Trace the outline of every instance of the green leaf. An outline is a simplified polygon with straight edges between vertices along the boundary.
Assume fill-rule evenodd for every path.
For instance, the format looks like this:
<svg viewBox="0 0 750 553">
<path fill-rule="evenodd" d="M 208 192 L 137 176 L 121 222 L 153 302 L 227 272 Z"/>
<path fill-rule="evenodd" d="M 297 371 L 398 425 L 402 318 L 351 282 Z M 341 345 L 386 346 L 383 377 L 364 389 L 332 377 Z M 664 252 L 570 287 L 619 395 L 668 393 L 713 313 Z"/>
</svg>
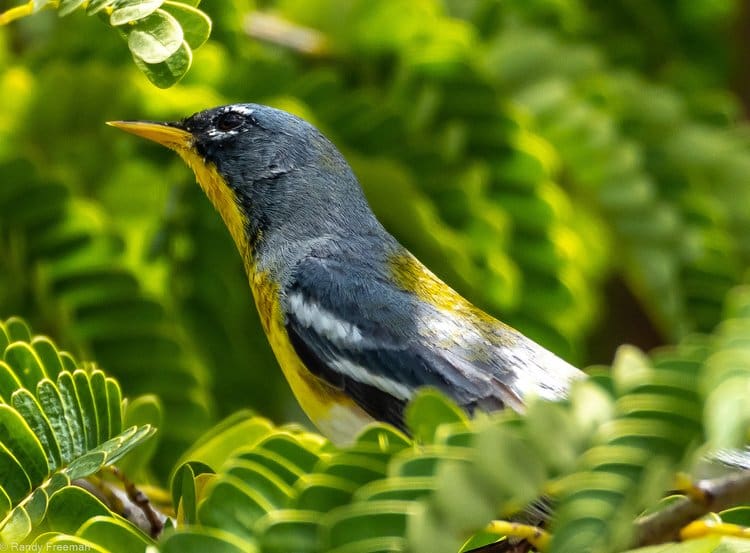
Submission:
<svg viewBox="0 0 750 553">
<path fill-rule="evenodd" d="M 406 423 L 416 440 L 425 443 L 432 443 L 435 439 L 436 433 L 440 425 L 446 423 L 466 423 L 467 419 L 465 413 L 457 406 L 438 391 L 433 389 L 421 389 L 407 406 L 405 415 Z"/>
<path fill-rule="evenodd" d="M 98 445 L 99 431 L 99 422 L 96 417 L 96 409 L 94 399 L 88 374 L 81 370 L 76 370 L 73 374 L 73 380 L 83 421 L 84 432 L 86 437 L 87 449 L 93 449 Z"/>
<path fill-rule="evenodd" d="M 720 551 L 717 548 L 722 540 L 721 536 L 708 536 L 708 537 L 687 541 L 683 543 L 671 543 L 651 546 L 630 550 L 626 553 L 714 553 Z"/>
<path fill-rule="evenodd" d="M 240 459 L 232 459 L 225 464 L 221 473 L 236 477 L 260 494 L 265 500 L 278 507 L 288 504 L 294 495 L 291 487 L 286 484 L 282 479 L 262 465 L 251 461 Z"/>
<path fill-rule="evenodd" d="M 230 457 L 232 453 L 241 448 L 251 448 L 257 445 L 259 441 L 268 435 L 274 428 L 271 422 L 266 419 L 253 416 L 249 411 L 240 411 L 222 421 L 196 441 L 192 448 L 182 456 L 181 461 L 198 461 L 210 467 L 215 471 Z"/>
<path fill-rule="evenodd" d="M 238 478 L 228 475 L 222 475 L 213 482 L 205 500 L 198 506 L 198 518 L 201 524 L 226 530 L 246 539 L 253 539 L 252 527 L 263 515 L 274 510 L 274 505 L 270 502 L 260 493 Z"/>
<path fill-rule="evenodd" d="M 197 522 L 197 491 L 195 481 L 196 477 L 200 474 L 212 473 L 213 471 L 207 465 L 197 462 L 188 462 L 182 464 L 176 471 L 171 482 L 171 488 L 172 502 L 176 509 L 182 513 L 183 518 L 185 525 L 190 525 Z"/>
<path fill-rule="evenodd" d="M 66 371 L 59 374 L 57 381 L 57 385 L 64 408 L 65 418 L 70 428 L 70 435 L 72 451 L 74 457 L 80 456 L 87 448 L 86 436 L 83 423 L 83 418 L 81 405 L 78 399 L 72 374 Z"/>
<path fill-rule="evenodd" d="M 258 449 L 272 453 L 284 458 L 291 462 L 304 472 L 311 472 L 320 459 L 317 453 L 309 448 L 293 435 L 288 433 L 276 432 L 265 437 L 258 443 Z"/>
<path fill-rule="evenodd" d="M 350 502 L 353 494 L 357 487 L 352 481 L 339 477 L 326 474 L 307 474 L 300 478 L 296 486 L 296 496 L 293 503 L 297 509 L 324 513 Z"/>
<path fill-rule="evenodd" d="M 200 47 L 210 36 L 212 25 L 211 19 L 206 14 L 199 10 L 184 3 L 167 0 L 162 7 L 164 11 L 170 13 L 179 23 L 183 29 L 185 42 L 194 50 Z"/>
<path fill-rule="evenodd" d="M 17 411 L 7 405 L 0 405 L 0 443 L 4 444 L 16 459 L 20 460 L 33 485 L 38 485 L 46 478 L 50 471 L 45 453 L 40 442 L 26 422 Z"/>
<path fill-rule="evenodd" d="M 13 503 L 5 490 L 0 486 L 0 517 L 4 517 L 11 511 Z"/>
<path fill-rule="evenodd" d="M 438 484 L 430 500 L 436 511 L 442 513 L 446 527 L 454 529 L 454 534 L 459 535 L 462 529 L 480 529 L 490 522 L 495 514 L 497 498 L 503 495 L 489 493 L 484 479 L 476 477 L 476 467 L 467 462 L 442 462 L 435 477 Z M 534 499 L 534 494 L 539 488 L 533 488 L 533 493 L 525 494 L 517 492 L 514 499 L 520 506 Z M 506 465 L 506 460 L 502 459 L 498 463 L 504 471 Z M 528 475 L 522 475 L 528 481 Z M 520 486 L 520 482 L 513 481 Z"/>
<path fill-rule="evenodd" d="M 0 395 L 4 401 L 8 402 L 12 396 L 14 392 L 23 386 L 16 375 L 15 371 L 6 363 L 4 361 L 0 361 Z"/>
<path fill-rule="evenodd" d="M 135 59 L 139 60 L 146 64 L 152 65 L 165 62 L 173 57 L 183 45 L 184 35 L 179 23 L 173 16 L 162 10 L 157 10 L 150 15 L 137 21 L 132 27 L 128 28 L 128 46 Z M 172 62 L 172 66 L 176 67 L 185 64 Z"/>
<path fill-rule="evenodd" d="M 106 516 L 95 516 L 83 523 L 77 531 L 77 535 L 104 548 L 113 553 L 126 553 L 142 551 L 149 545 L 153 545 L 153 541 L 132 526 L 133 525 L 108 515 Z"/>
<path fill-rule="evenodd" d="M 747 538 L 737 537 L 724 537 L 719 544 L 719 546 L 711 553 L 747 553 L 749 549 Z M 693 553 L 691 550 L 686 553 Z"/>
<path fill-rule="evenodd" d="M 32 347 L 40 360 L 45 373 L 50 379 L 55 380 L 60 372 L 63 370 L 63 364 L 57 349 L 53 343 L 48 338 L 41 336 L 36 336 L 31 342 Z"/>
<path fill-rule="evenodd" d="M 272 452 L 260 450 L 251 450 L 253 451 L 242 452 L 237 454 L 237 458 L 255 462 L 269 469 L 286 483 L 293 486 L 305 473 L 295 464 L 291 461 Z"/>
<path fill-rule="evenodd" d="M 299 553 L 315 553 L 320 551 L 320 522 L 318 514 L 301 511 L 281 510 L 270 513 L 258 521 L 255 532 L 260 536 L 259 543 L 263 553 L 286 553 L 292 551 Z"/>
<path fill-rule="evenodd" d="M 24 509 L 27 513 L 32 526 L 38 526 L 46 514 L 48 505 L 48 489 L 44 487 L 40 488 L 37 488 L 23 504 Z"/>
<path fill-rule="evenodd" d="M 164 0 L 120 0 L 116 5 L 114 10 L 110 13 L 110 24 L 114 26 L 118 26 L 144 18 L 155 12 L 164 2 Z"/>
<path fill-rule="evenodd" d="M 33 6 L 33 10 L 35 13 L 42 9 L 52 1 L 53 0 L 31 0 L 31 2 Z"/>
<path fill-rule="evenodd" d="M 424 477 L 404 477 L 393 475 L 385 479 L 372 482 L 358 489 L 354 496 L 357 501 L 382 500 L 408 500 L 415 501 L 428 495 L 436 489 L 436 481 L 432 475 Z"/>
<path fill-rule="evenodd" d="M 96 370 L 90 374 L 90 379 L 92 394 L 95 403 L 96 417 L 98 424 L 98 432 L 97 443 L 102 443 L 109 439 L 113 434 L 110 433 L 109 406 L 107 395 L 106 378 L 102 371 Z"/>
<path fill-rule="evenodd" d="M 501 538 L 495 533 L 482 531 L 474 535 L 466 542 L 462 546 L 459 553 L 468 553 L 473 550 L 484 546 L 498 542 Z"/>
<path fill-rule="evenodd" d="M 32 522 L 29 513 L 24 509 L 15 509 L 4 523 L 1 535 L 3 543 L 18 543 L 23 541 L 32 531 Z"/>
<path fill-rule="evenodd" d="M 94 15 L 102 10 L 115 4 L 119 0 L 91 0 L 88 4 L 86 8 L 86 13 L 89 15 Z"/>
<path fill-rule="evenodd" d="M 0 320 L 0 352 L 4 352 L 10 342 L 10 339 L 3 323 Z"/>
<path fill-rule="evenodd" d="M 325 539 L 326 550 L 360 541 L 365 541 L 374 537 L 384 538 L 390 536 L 404 536 L 406 531 L 406 516 L 413 507 L 410 502 L 402 501 L 376 501 L 360 504 L 353 504 L 345 508 L 341 508 L 333 511 L 326 516 L 328 531 Z"/>
<path fill-rule="evenodd" d="M 719 515 L 723 522 L 750 527 L 750 506 L 740 506 L 722 511 Z"/>
<path fill-rule="evenodd" d="M 70 354 L 66 352 L 62 351 L 63 352 L 59 352 L 60 357 L 63 364 L 64 369 L 72 374 L 76 370 L 77 366 L 76 362 Z"/>
<path fill-rule="evenodd" d="M 229 532 L 215 529 L 206 528 L 198 530 L 189 529 L 168 535 L 162 540 L 160 550 L 164 553 L 255 553 L 259 551 L 253 543 L 243 540 Z"/>
<path fill-rule="evenodd" d="M 122 393 L 119 384 L 112 378 L 107 377 L 105 381 L 109 427 L 108 436 L 114 436 L 122 432 L 123 426 L 122 401 Z M 155 424 L 154 427 L 158 428 L 161 425 Z M 127 426 L 133 426 L 132 424 Z"/>
<path fill-rule="evenodd" d="M 386 468 L 386 464 L 372 454 L 368 455 L 349 453 L 342 452 L 322 461 L 317 469 L 325 474 L 345 479 L 359 486 L 361 486 L 385 476 Z"/>
<path fill-rule="evenodd" d="M 389 425 L 378 423 L 374 423 L 365 427 L 356 438 L 357 450 L 370 450 L 371 446 L 375 451 L 392 452 L 400 451 L 411 446 L 412 442 L 406 435 Z"/>
<path fill-rule="evenodd" d="M 18 502 L 31 491 L 31 483 L 27 473 L 8 449 L 0 442 L 0 482 L 4 491 L 14 504 Z"/>
<path fill-rule="evenodd" d="M 100 501 L 84 489 L 77 486 L 68 486 L 52 494 L 49 500 L 49 507 L 47 511 L 47 519 L 52 529 L 69 534 L 74 534 L 89 520 L 97 516 L 112 517 L 108 508 Z"/>
<path fill-rule="evenodd" d="M 158 429 L 163 428 L 163 409 L 159 397 L 152 395 L 145 395 L 137 398 L 127 405 L 124 422 L 120 424 L 126 428 L 148 426 Z M 122 460 L 119 465 L 122 471 L 130 477 L 136 479 L 145 472 L 156 451 L 159 441 L 159 434 L 146 443 L 135 452 Z"/>
<path fill-rule="evenodd" d="M 189 46 L 183 42 L 176 52 L 163 62 L 157 63 L 147 63 L 138 57 L 134 55 L 134 61 L 136 65 L 147 77 L 153 84 L 160 88 L 167 88 L 177 83 L 190 68 L 192 61 L 192 52 Z"/>
<path fill-rule="evenodd" d="M 45 379 L 38 383 L 36 393 L 39 404 L 54 433 L 60 449 L 62 464 L 68 464 L 74 457 L 74 452 L 75 442 L 66 414 L 60 393 L 53 383 L 49 379 Z"/>
<path fill-rule="evenodd" d="M 65 472 L 71 480 L 86 477 L 100 470 L 105 464 L 107 456 L 103 451 L 96 449 L 81 456 L 75 459 L 66 467 Z"/>
<path fill-rule="evenodd" d="M 4 543 L 17 542 L 22 542 L 26 540 L 35 528 L 39 526 L 46 514 L 48 503 L 47 489 L 43 487 L 35 490 L 15 509 L 1 522 L 0 538 Z"/>
<path fill-rule="evenodd" d="M 52 470 L 63 465 L 61 449 L 50 423 L 43 414 L 42 410 L 35 397 L 25 389 L 20 389 L 13 394 L 11 402 L 12 407 L 25 419 L 27 423 L 39 440 L 43 447 L 48 459 L 48 465 Z"/>
<path fill-rule="evenodd" d="M 86 0 L 61 0 L 61 1 L 58 7 L 58 16 L 62 17 L 70 14 L 83 5 Z"/>
<path fill-rule="evenodd" d="M 11 317 L 5 321 L 5 328 L 8 336 L 11 342 L 18 341 L 27 342 L 31 342 L 31 333 L 25 322 L 20 317 Z"/>
<path fill-rule="evenodd" d="M 4 356 L 6 362 L 15 372 L 21 381 L 24 387 L 30 390 L 35 390 L 38 382 L 45 376 L 41 361 L 31 346 L 26 342 L 16 342 L 11 344 L 6 348 Z"/>
<path fill-rule="evenodd" d="M 106 460 L 107 464 L 112 464 L 116 462 L 133 449 L 154 435 L 156 429 L 150 426 L 146 425 L 138 427 L 132 427 L 124 431 L 119 435 L 112 438 L 97 448 L 106 454 Z"/>
</svg>

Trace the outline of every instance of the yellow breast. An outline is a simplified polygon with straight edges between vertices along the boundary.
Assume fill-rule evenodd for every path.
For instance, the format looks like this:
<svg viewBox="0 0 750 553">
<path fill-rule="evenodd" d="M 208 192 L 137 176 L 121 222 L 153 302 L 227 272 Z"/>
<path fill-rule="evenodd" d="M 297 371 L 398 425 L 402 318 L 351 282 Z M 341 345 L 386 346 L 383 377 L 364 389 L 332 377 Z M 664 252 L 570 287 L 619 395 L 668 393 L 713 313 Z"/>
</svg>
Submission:
<svg viewBox="0 0 750 553">
<path fill-rule="evenodd" d="M 278 362 L 296 398 L 307 415 L 325 436 L 339 444 L 349 443 L 364 426 L 374 420 L 343 392 L 310 373 L 292 346 L 284 326 L 284 321 L 280 306 L 277 285 L 264 273 L 258 272 L 251 277 L 251 285 L 263 328 Z"/>
<path fill-rule="evenodd" d="M 238 248 L 244 262 L 263 327 L 278 362 L 296 398 L 307 415 L 325 436 L 338 444 L 345 444 L 351 441 L 363 426 L 373 421 L 352 399 L 314 375 L 309 371 L 296 353 L 286 333 L 283 314 L 280 307 L 278 285 L 265 273 L 256 271 L 252 261 L 245 229 L 245 218 L 227 184 L 214 165 L 205 163 L 192 147 L 175 148 L 194 171 L 200 185 L 223 219 Z"/>
</svg>

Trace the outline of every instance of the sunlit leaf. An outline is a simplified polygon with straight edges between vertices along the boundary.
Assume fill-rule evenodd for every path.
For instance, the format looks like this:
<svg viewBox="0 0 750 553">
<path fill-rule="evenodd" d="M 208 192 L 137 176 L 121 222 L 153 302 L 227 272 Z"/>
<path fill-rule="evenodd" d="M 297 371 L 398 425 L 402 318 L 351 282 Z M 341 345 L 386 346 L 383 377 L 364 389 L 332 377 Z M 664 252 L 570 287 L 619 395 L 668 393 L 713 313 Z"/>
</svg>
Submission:
<svg viewBox="0 0 750 553">
<path fill-rule="evenodd" d="M 183 44 L 183 32 L 178 22 L 173 16 L 162 10 L 156 10 L 151 14 L 137 21 L 128 31 L 128 46 L 134 57 L 146 64 L 159 64 L 172 58 Z M 177 65 L 173 60 L 172 67 Z"/>
</svg>

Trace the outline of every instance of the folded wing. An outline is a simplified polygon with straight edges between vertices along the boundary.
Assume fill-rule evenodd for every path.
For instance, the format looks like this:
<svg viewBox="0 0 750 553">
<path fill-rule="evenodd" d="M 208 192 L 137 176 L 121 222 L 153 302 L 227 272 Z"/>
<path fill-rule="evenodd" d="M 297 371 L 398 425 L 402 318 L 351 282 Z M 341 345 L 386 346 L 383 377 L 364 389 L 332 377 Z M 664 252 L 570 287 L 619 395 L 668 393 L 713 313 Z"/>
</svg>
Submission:
<svg viewBox="0 0 750 553">
<path fill-rule="evenodd" d="M 310 257 L 299 264 L 282 300 L 286 317 L 286 328 L 296 352 L 313 374 L 346 393 L 371 416 L 403 428 L 403 409 L 418 387 L 429 386 L 438 388 L 470 413 L 477 409 L 492 411 L 508 406 L 518 410 L 523 408 L 524 397 L 530 393 L 550 398 L 563 397 L 570 381 L 582 373 L 512 329 L 486 316 L 478 319 L 468 311 L 445 309 L 393 284 L 391 279 L 377 271 L 378 264 L 369 265 L 365 259 L 357 264 L 348 259 L 346 266 L 335 260 Z"/>
</svg>

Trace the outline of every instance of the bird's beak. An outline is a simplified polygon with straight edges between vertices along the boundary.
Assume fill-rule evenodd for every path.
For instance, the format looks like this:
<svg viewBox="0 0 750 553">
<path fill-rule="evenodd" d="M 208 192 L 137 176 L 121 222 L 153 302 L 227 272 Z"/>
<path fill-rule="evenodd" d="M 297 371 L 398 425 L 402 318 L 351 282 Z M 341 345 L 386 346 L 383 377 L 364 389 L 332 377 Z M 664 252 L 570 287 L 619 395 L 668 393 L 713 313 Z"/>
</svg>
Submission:
<svg viewBox="0 0 750 553">
<path fill-rule="evenodd" d="M 166 122 L 138 121 L 111 121 L 106 124 L 136 135 L 151 140 L 174 150 L 182 150 L 191 149 L 194 138 L 192 134 L 183 128 L 180 123 Z"/>
</svg>

